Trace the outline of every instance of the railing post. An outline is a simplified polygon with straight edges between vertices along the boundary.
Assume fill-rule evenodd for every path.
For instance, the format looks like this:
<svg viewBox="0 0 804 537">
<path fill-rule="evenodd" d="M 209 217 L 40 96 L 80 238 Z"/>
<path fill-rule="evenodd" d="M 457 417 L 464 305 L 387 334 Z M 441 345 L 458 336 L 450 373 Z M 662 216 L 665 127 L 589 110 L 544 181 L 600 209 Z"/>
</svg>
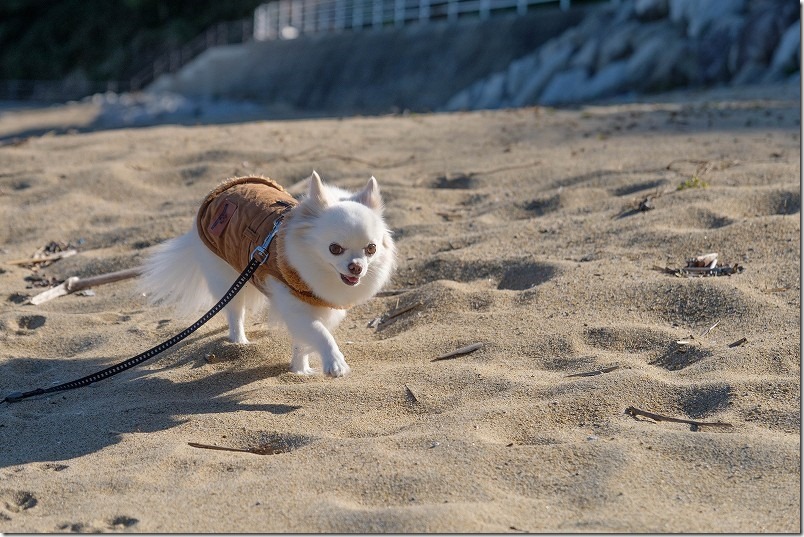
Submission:
<svg viewBox="0 0 804 537">
<path fill-rule="evenodd" d="M 570 0 L 560 0 L 560 9 L 563 11 L 568 11 L 570 7 Z"/>
<path fill-rule="evenodd" d="M 373 28 L 381 28 L 383 24 L 382 16 L 383 14 L 383 0 L 372 0 L 372 24 Z"/>
<path fill-rule="evenodd" d="M 404 1 L 406 0 L 395 0 L 394 19 L 394 26 L 399 27 L 404 26 L 405 22 L 405 18 L 404 7 L 405 9 Z"/>
<path fill-rule="evenodd" d="M 519 15 L 523 15 L 527 13 L 527 0 L 517 0 L 517 14 Z"/>
<path fill-rule="evenodd" d="M 419 18 L 420 22 L 427 22 L 430 18 L 430 0 L 419 0 Z"/>
<path fill-rule="evenodd" d="M 352 14 L 351 27 L 353 31 L 358 30 L 362 30 L 363 26 L 364 16 L 363 9 L 362 0 L 354 0 L 352 7 Z"/>
<path fill-rule="evenodd" d="M 335 0 L 334 26 L 334 30 L 337 32 L 344 31 L 346 19 L 345 14 L 345 9 L 344 0 Z"/>
<path fill-rule="evenodd" d="M 448 0 L 447 11 L 447 17 L 449 22 L 454 22 L 458 17 L 458 0 Z"/>
<path fill-rule="evenodd" d="M 480 4 L 479 15 L 481 20 L 487 20 L 490 15 L 490 0 L 480 0 Z"/>
</svg>

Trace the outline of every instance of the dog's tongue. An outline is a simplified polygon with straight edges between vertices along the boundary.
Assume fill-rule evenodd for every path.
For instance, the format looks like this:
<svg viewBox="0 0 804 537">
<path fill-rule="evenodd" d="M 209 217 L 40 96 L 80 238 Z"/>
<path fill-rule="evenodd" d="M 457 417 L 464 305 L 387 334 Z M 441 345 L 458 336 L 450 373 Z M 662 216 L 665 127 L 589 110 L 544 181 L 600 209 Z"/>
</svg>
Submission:
<svg viewBox="0 0 804 537">
<path fill-rule="evenodd" d="M 349 285 L 355 285 L 359 282 L 359 278 L 353 276 L 341 275 L 342 280 Z"/>
</svg>

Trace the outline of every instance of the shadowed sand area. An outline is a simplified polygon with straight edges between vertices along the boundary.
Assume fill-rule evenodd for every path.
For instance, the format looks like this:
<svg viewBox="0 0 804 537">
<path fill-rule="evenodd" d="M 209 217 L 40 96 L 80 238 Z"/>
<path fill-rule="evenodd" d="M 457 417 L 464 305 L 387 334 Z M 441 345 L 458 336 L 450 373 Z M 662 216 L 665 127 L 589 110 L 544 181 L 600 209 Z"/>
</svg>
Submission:
<svg viewBox="0 0 804 537">
<path fill-rule="evenodd" d="M 23 304 L 31 269 L 7 262 L 28 256 L 52 240 L 79 244 L 80 253 L 41 269 L 46 277 L 90 276 L 137 266 L 152 246 L 189 229 L 200 199 L 225 177 L 262 173 L 289 187 L 317 170 L 324 180 L 349 189 L 362 186 L 371 174 L 378 178 L 399 249 L 399 269 L 388 288 L 401 291 L 353 309 L 335 335 L 353 371 L 347 378 L 299 377 L 289 373 L 289 337 L 253 315 L 247 324 L 248 347 L 226 343 L 223 319 L 216 319 L 161 358 L 91 387 L 0 407 L 0 532 L 800 532 L 800 101 L 797 88 L 773 87 L 660 96 L 652 102 L 466 113 L 152 127 L 68 133 L 69 121 L 90 121 L 91 111 L 71 109 L 72 120 L 25 110 L 3 114 L 0 187 L 0 394 L 66 381 L 123 360 L 173 335 L 194 319 L 176 319 L 168 308 L 148 306 L 133 280 L 96 287 L 94 296 L 68 295 L 37 306 Z M 711 251 L 745 271 L 728 277 L 684 278 L 656 270 Z M 624 413 L 629 406 L 672 418 L 732 424 L 731 428 L 660 421 Z M 245 449 L 267 444 L 279 447 L 272 455 L 196 449 L 189 442 Z M 366 325 L 379 315 L 420 304 L 377 329 Z M 479 341 L 481 349 L 447 360 L 431 361 L 442 354 Z M 67 134 L 13 137 L 57 126 Z M 707 187 L 676 188 L 695 177 Z M 641 212 L 638 203 L 650 197 L 654 209 Z"/>
</svg>

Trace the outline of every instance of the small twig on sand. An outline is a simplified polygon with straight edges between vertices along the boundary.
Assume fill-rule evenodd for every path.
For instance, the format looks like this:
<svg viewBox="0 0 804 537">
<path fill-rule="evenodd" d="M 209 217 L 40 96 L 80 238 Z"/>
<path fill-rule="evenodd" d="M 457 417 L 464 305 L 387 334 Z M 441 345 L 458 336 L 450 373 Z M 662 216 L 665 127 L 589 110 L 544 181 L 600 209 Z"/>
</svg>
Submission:
<svg viewBox="0 0 804 537">
<path fill-rule="evenodd" d="M 442 360 L 450 359 L 473 352 L 479 349 L 483 346 L 483 343 L 479 342 L 455 350 L 441 355 L 430 361 L 432 362 Z"/>
<path fill-rule="evenodd" d="M 741 346 L 742 345 L 747 342 L 747 338 L 743 336 L 743 338 L 729 344 L 728 343 L 728 347 L 732 348 Z"/>
<path fill-rule="evenodd" d="M 707 329 L 706 329 L 699 334 L 699 337 L 702 337 L 706 335 L 717 326 L 718 326 L 719 322 L 720 321 L 717 321 L 711 326 Z"/>
<path fill-rule="evenodd" d="M 638 409 L 632 406 L 625 409 L 625 413 L 630 415 L 636 419 L 639 416 L 643 416 L 658 421 L 664 421 L 689 424 L 695 428 L 703 426 L 728 427 L 733 427 L 732 424 L 721 422 L 703 422 L 679 418 L 669 417 Z"/>
<path fill-rule="evenodd" d="M 404 385 L 408 399 L 413 403 L 418 403 L 418 398 L 407 384 Z"/>
<path fill-rule="evenodd" d="M 576 377 L 583 377 L 594 376 L 610 372 L 615 370 L 619 368 L 619 366 L 611 366 L 598 370 L 567 375 L 566 374 L 565 378 Z"/>
<path fill-rule="evenodd" d="M 37 305 L 55 298 L 80 291 L 95 286 L 119 281 L 136 277 L 140 275 L 142 271 L 141 266 L 105 274 L 85 278 L 71 277 L 59 285 L 36 295 L 29 300 L 31 304 Z"/>
<path fill-rule="evenodd" d="M 378 322 L 376 318 L 369 323 L 369 327 L 374 327 L 375 325 L 378 329 L 389 324 L 394 321 L 400 316 L 423 305 L 422 302 L 415 302 L 414 304 L 400 308 L 394 310 L 383 317 Z"/>
<path fill-rule="evenodd" d="M 271 455 L 284 453 L 289 450 L 276 446 L 271 443 L 263 444 L 257 447 L 249 448 L 245 449 L 216 446 L 198 443 L 188 442 L 188 445 L 192 447 L 205 449 L 249 453 L 261 455 Z"/>
<path fill-rule="evenodd" d="M 377 297 L 383 297 L 396 296 L 402 294 L 412 289 L 391 289 L 382 291 L 380 291 L 373 296 Z"/>
<path fill-rule="evenodd" d="M 10 260 L 5 262 L 8 264 L 15 265 L 32 265 L 54 261 L 75 255 L 79 252 L 74 249 L 69 249 L 63 251 L 31 258 Z"/>
</svg>

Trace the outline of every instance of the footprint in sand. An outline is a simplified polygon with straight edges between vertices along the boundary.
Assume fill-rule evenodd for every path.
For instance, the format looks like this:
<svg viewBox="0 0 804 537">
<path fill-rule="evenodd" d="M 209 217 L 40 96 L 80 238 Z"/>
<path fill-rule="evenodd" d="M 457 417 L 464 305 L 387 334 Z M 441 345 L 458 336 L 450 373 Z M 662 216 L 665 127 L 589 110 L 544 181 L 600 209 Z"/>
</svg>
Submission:
<svg viewBox="0 0 804 537">
<path fill-rule="evenodd" d="M 18 318 L 17 321 L 18 325 L 21 330 L 34 330 L 39 328 L 43 326 L 46 322 L 46 317 L 41 315 L 25 315 Z"/>
<path fill-rule="evenodd" d="M 14 515 L 21 513 L 36 506 L 38 502 L 35 496 L 31 493 L 26 491 L 10 490 L 0 491 L 0 520 L 11 521 Z"/>
<path fill-rule="evenodd" d="M 88 524 L 80 522 L 68 523 L 64 523 L 57 526 L 56 531 L 62 532 L 79 533 L 106 533 L 111 532 L 126 533 L 140 521 L 135 518 L 123 515 L 119 515 L 102 521 L 97 521 Z"/>
</svg>

